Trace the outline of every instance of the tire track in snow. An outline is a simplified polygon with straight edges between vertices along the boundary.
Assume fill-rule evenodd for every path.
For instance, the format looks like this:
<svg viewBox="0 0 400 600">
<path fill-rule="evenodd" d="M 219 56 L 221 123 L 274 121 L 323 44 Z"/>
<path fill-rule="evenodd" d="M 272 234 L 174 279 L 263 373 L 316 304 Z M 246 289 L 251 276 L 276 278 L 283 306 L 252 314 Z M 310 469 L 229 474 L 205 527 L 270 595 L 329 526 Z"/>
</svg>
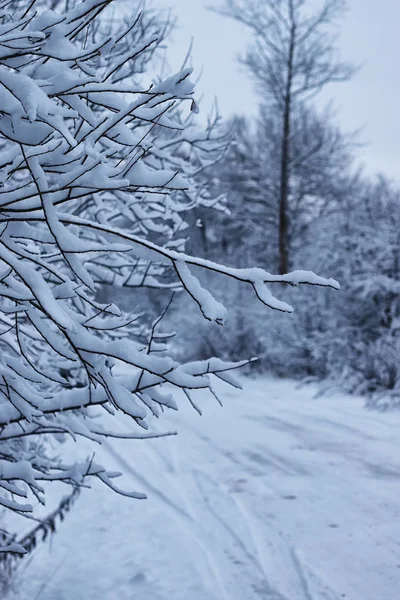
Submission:
<svg viewBox="0 0 400 600">
<path fill-rule="evenodd" d="M 210 528 L 215 530 L 215 519 L 228 534 L 228 535 L 241 550 L 242 555 L 233 557 L 232 560 L 246 565 L 246 562 L 251 564 L 258 570 L 260 577 L 264 580 L 262 586 L 263 587 L 262 596 L 257 595 L 257 598 L 265 598 L 268 600 L 290 600 L 274 591 L 267 581 L 263 570 L 255 555 L 248 549 L 243 541 L 235 531 L 213 507 L 211 502 L 200 481 L 201 477 L 214 487 L 217 495 L 220 498 L 224 496 L 229 497 L 229 501 L 232 502 L 232 500 L 213 478 L 200 468 L 194 468 L 190 466 L 189 476 L 196 482 L 198 491 L 200 495 L 196 495 L 197 500 L 201 498 L 203 501 L 201 509 L 206 509 L 206 514 L 194 506 L 194 499 L 190 500 L 187 494 L 182 493 L 183 482 L 178 491 L 176 484 L 172 486 L 184 500 L 194 520 L 203 524 L 203 532 L 205 529 L 205 523 L 208 522 Z M 170 472 L 175 472 L 177 476 L 183 479 L 185 462 L 179 461 L 179 467 L 176 462 L 176 455 L 174 461 L 168 459 L 166 453 L 161 453 L 155 447 L 151 447 L 151 452 L 157 455 Z M 248 589 L 239 592 L 238 600 L 246 599 L 251 600 Z M 229 565 L 229 570 L 237 569 L 237 566 Z M 231 542 L 228 549 L 232 552 Z M 172 477 L 168 477 L 169 482 L 171 482 Z M 245 577 L 245 581 L 249 580 L 253 580 Z M 219 545 L 222 540 L 219 536 Z M 244 556 L 247 562 L 243 561 Z M 220 550 L 225 550 L 222 546 Z"/>
<path fill-rule="evenodd" d="M 269 521 L 263 520 L 263 527 L 260 527 L 259 519 L 252 516 L 244 501 L 237 497 L 233 498 L 251 533 L 258 557 L 259 562 L 262 566 L 265 576 L 273 582 L 273 570 L 279 570 L 280 565 L 285 571 L 285 582 L 291 589 L 289 599 L 298 600 L 300 594 L 301 600 L 338 600 L 340 596 L 329 587 L 307 566 L 303 564 L 294 545 L 280 532 L 276 531 Z M 274 586 L 284 595 L 286 590 L 280 590 L 282 586 L 278 581 Z M 269 539 L 269 550 L 266 543 L 265 538 Z M 274 558 L 274 554 L 278 554 L 278 562 Z M 260 531 L 264 531 L 267 535 L 263 536 Z"/>
<path fill-rule="evenodd" d="M 294 559 L 294 551 L 283 537 L 279 534 L 269 525 L 267 531 L 270 543 L 275 549 L 279 549 L 280 561 L 284 566 L 285 572 L 285 580 L 297 596 L 291 596 L 290 600 L 297 600 L 298 596 L 297 591 L 301 591 L 302 600 L 313 600 L 313 598 L 304 582 L 304 576 L 299 567 L 298 563 Z M 276 566 L 276 558 L 274 562 L 271 550 L 268 550 L 264 537 L 260 534 L 261 528 L 257 526 L 256 521 L 250 514 L 244 503 L 236 498 L 236 503 L 244 518 L 252 535 L 259 559 L 259 560 L 267 577 L 271 569 L 272 565 Z"/>
<path fill-rule="evenodd" d="M 187 527 L 194 528 L 219 571 L 214 576 L 226 593 L 219 598 L 261 598 L 259 589 L 247 594 L 243 587 L 232 590 L 232 582 L 226 582 L 225 574 L 243 568 L 243 577 L 254 581 L 262 576 L 257 561 L 265 575 L 264 580 L 288 600 L 338 600 L 346 592 L 349 598 L 369 598 L 380 581 L 379 577 L 361 573 L 361 565 L 354 574 L 350 556 L 352 549 L 361 549 L 367 541 L 369 531 L 382 531 L 387 541 L 390 531 L 382 520 L 384 502 L 392 502 L 390 517 L 396 508 L 392 489 L 396 482 L 396 471 L 380 467 L 390 448 L 395 433 L 378 435 L 376 445 L 369 435 L 358 434 L 356 427 L 340 426 L 341 413 L 323 415 L 327 407 L 315 405 L 316 415 L 311 414 L 311 405 L 296 406 L 291 414 L 288 405 L 271 407 L 272 418 L 268 418 L 269 408 L 264 406 L 253 428 L 241 439 L 231 435 L 229 421 L 220 440 L 216 434 L 219 422 L 211 422 L 211 434 L 207 438 L 190 419 L 181 424 L 182 437 L 167 446 L 174 456 L 167 453 L 157 456 L 163 463 L 161 472 L 179 495 L 185 498 L 186 510 L 195 525 L 183 517 Z M 203 492 L 202 499 L 193 490 L 193 466 L 204 465 L 208 483 L 204 486 L 204 477 L 200 476 Z M 388 551 L 379 551 L 380 569 L 393 577 L 394 560 Z M 222 490 L 230 489 L 229 497 L 244 507 L 245 515 L 228 511 L 229 503 Z M 292 459 L 297 454 L 300 467 L 305 464 L 310 472 L 297 468 Z M 371 536 L 377 546 L 385 545 L 376 533 Z M 250 415 L 241 409 L 236 418 L 244 419 Z M 249 541 L 243 530 L 245 523 L 252 537 Z M 380 487 L 387 481 L 387 500 Z M 309 445 L 293 446 L 297 438 L 300 443 L 304 439 Z M 329 544 L 338 551 L 334 556 L 329 553 Z M 343 581 L 336 577 L 340 567 L 344 575 Z M 369 561 L 365 557 L 360 564 L 368 569 Z M 220 543 L 225 552 L 222 557 L 217 547 Z M 215 537 L 207 538 L 208 532 L 215 530 Z M 295 500 L 296 504 L 288 504 L 285 500 Z M 390 540 L 390 547 L 395 546 L 395 540 Z M 290 586 L 285 585 L 285 579 L 290 579 Z M 173 504 L 181 507 L 180 499 Z M 215 504 L 215 497 L 223 498 Z M 215 516 L 215 508 L 222 521 Z M 314 570 L 308 568 L 311 560 Z M 336 417 L 340 424 L 335 427 Z M 320 536 L 326 543 L 318 541 Z M 312 555 L 318 549 L 319 555 Z"/>
<path fill-rule="evenodd" d="M 219 484 L 206 473 L 198 468 L 188 470 L 189 474 L 196 482 L 194 489 L 200 492 L 189 499 L 181 467 L 176 471 L 176 466 L 168 459 L 166 452 L 162 456 L 162 463 L 168 467 L 171 473 L 174 469 L 183 482 L 176 486 L 173 475 L 165 478 L 186 505 L 187 511 L 170 498 L 128 463 L 113 446 L 107 442 L 103 444 L 118 463 L 153 494 L 162 504 L 172 511 L 179 524 L 197 544 L 206 560 L 210 572 L 219 589 L 218 600 L 291 600 L 272 587 L 254 551 L 248 547 L 244 541 L 212 506 L 213 498 L 219 498 L 223 504 L 233 504 L 236 510 L 236 518 L 241 516 L 232 497 L 223 490 Z M 210 546 L 210 532 L 220 531 L 217 544 Z M 204 488 L 205 480 L 212 489 L 213 493 L 209 495 Z M 159 457 L 159 451 L 151 447 L 150 452 Z M 247 523 L 243 521 L 244 525 L 247 529 Z M 182 488 L 186 491 L 184 495 Z"/>
<path fill-rule="evenodd" d="M 197 483 L 198 488 L 203 500 L 203 504 L 200 509 L 208 509 L 200 514 L 199 507 L 195 508 L 191 502 L 186 498 L 187 504 L 190 508 L 191 513 L 203 522 L 211 521 L 211 528 L 215 529 L 215 522 L 227 533 L 230 540 L 230 547 L 232 540 L 241 550 L 242 556 L 236 557 L 240 559 L 245 557 L 245 561 L 256 569 L 262 581 L 257 597 L 268 598 L 268 600 L 292 600 L 271 586 L 267 573 L 259 559 L 256 545 L 248 521 L 238 505 L 235 496 L 222 488 L 218 481 L 203 469 L 197 467 L 193 468 L 189 462 L 180 460 L 179 468 L 175 459 L 174 463 L 168 460 L 164 452 L 161 459 L 170 471 L 174 471 L 182 477 L 185 466 L 189 465 L 189 474 Z M 213 449 L 215 453 L 237 469 L 239 464 L 245 476 L 249 474 L 248 462 L 239 460 L 230 452 L 225 451 L 212 440 L 186 423 L 185 428 L 198 438 L 204 444 Z M 241 519 L 250 537 L 253 549 L 249 549 L 235 530 L 222 515 L 227 511 L 213 509 L 213 498 L 225 499 L 225 505 L 234 505 L 236 512 L 233 522 L 237 523 Z M 269 495 L 271 491 L 257 476 L 251 479 L 255 495 L 265 495 L 266 490 Z M 207 494 L 200 480 L 208 482 L 214 493 Z M 249 597 L 246 590 L 239 595 L 240 600 Z M 292 469 L 282 469 L 292 475 L 298 473 Z M 161 456 L 153 446 L 151 450 Z M 276 461 L 278 468 L 282 468 L 281 463 Z M 172 447 L 177 449 L 176 444 Z M 180 458 L 182 453 L 178 452 Z M 260 471 L 257 475 L 263 473 Z"/>
<path fill-rule="evenodd" d="M 183 508 L 174 502 L 159 489 L 152 484 L 149 480 L 132 467 L 126 460 L 107 440 L 103 440 L 102 444 L 114 458 L 123 468 L 125 473 L 129 473 L 150 491 L 165 505 L 171 509 L 182 518 L 192 521 L 191 515 Z"/>
<path fill-rule="evenodd" d="M 232 563 L 228 568 L 236 572 L 235 564 L 239 564 L 241 570 L 239 579 L 233 584 L 241 588 L 237 597 L 240 599 L 245 598 L 249 600 L 255 599 L 276 600 L 291 600 L 286 596 L 282 595 L 278 590 L 271 585 L 265 571 L 258 558 L 229 523 L 232 520 L 237 524 L 241 514 L 237 509 L 234 499 L 222 489 L 219 483 L 202 470 L 195 468 L 192 475 L 197 483 L 199 491 L 203 500 L 203 511 L 200 518 L 208 520 L 209 526 L 218 537 L 219 542 L 226 540 L 224 544 L 225 548 L 229 549 L 229 556 L 228 560 Z M 231 518 L 227 521 L 222 515 L 231 513 L 232 504 L 235 508 L 236 515 L 229 516 L 236 516 L 236 520 Z M 252 538 L 251 533 L 248 528 L 248 523 L 242 519 L 243 524 Z M 207 482 L 208 488 L 207 491 L 203 482 Z M 218 509 L 218 504 L 223 505 Z"/>
<path fill-rule="evenodd" d="M 304 565 L 300 559 L 294 547 L 292 547 L 290 551 L 292 561 L 299 575 L 303 589 L 309 600 L 314 600 L 314 598 L 318 600 L 339 600 L 339 595 L 330 588 L 309 568 Z"/>
<path fill-rule="evenodd" d="M 206 516 L 194 507 L 194 503 L 189 500 L 187 494 L 183 495 L 181 489 L 178 490 L 176 484 L 172 487 L 178 492 L 185 502 L 194 519 L 200 521 L 204 524 L 205 520 L 210 521 L 216 520 L 219 525 L 221 525 L 231 539 L 241 550 L 242 556 L 236 557 L 237 562 L 247 563 L 254 566 L 258 571 L 260 576 L 263 580 L 262 588 L 263 586 L 262 598 L 264 598 L 266 592 L 268 600 L 289 600 L 271 588 L 261 564 L 253 552 L 246 546 L 244 542 L 236 532 L 222 516 L 212 507 L 212 498 L 207 494 L 201 481 L 201 479 L 208 482 L 214 489 L 214 499 L 216 495 L 220 500 L 223 496 L 228 499 L 229 503 L 235 504 L 234 498 L 223 490 L 216 480 L 199 467 L 194 468 L 190 467 L 190 475 L 197 484 L 197 488 L 203 501 L 203 508 L 207 509 Z M 183 465 L 181 464 L 180 474 L 176 464 L 167 459 L 166 453 L 160 453 L 155 447 L 151 447 L 151 452 L 156 454 L 164 464 L 170 471 L 174 471 L 182 478 Z M 239 598 L 249 598 L 248 594 L 242 597 L 243 592 L 241 592 Z M 213 523 L 210 528 L 215 528 Z M 168 480 L 173 479 L 169 476 Z M 242 560 L 245 556 L 245 562 Z M 238 513 L 239 517 L 242 515 Z"/>
<path fill-rule="evenodd" d="M 124 469 L 124 471 L 131 474 L 133 478 L 141 482 L 161 503 L 172 511 L 178 524 L 194 541 L 201 550 L 205 558 L 211 573 L 219 590 L 219 595 L 215 596 L 217 600 L 232 600 L 232 597 L 228 594 L 222 577 L 217 566 L 217 562 L 214 555 L 207 544 L 203 540 L 204 536 L 203 532 L 199 531 L 199 525 L 192 516 L 178 505 L 172 501 L 161 491 L 150 482 L 127 462 L 115 448 L 105 440 L 102 444 L 114 458 Z"/>
<path fill-rule="evenodd" d="M 234 494 L 230 494 L 229 498 L 236 504 L 237 508 L 251 535 L 254 547 L 256 551 L 258 564 L 262 571 L 266 582 L 270 585 L 273 581 L 273 573 L 274 567 L 285 571 L 285 578 L 291 582 L 288 590 L 282 590 L 278 582 L 273 589 L 275 594 L 280 594 L 275 598 L 291 600 L 338 600 L 339 595 L 321 581 L 313 571 L 304 567 L 300 561 L 295 548 L 289 540 L 272 526 L 268 517 L 262 520 L 251 517 L 249 511 L 241 500 Z M 223 449 L 214 441 L 192 427 L 186 427 L 203 443 L 212 448 L 219 456 L 223 458 L 233 466 L 240 467 L 242 472 L 246 477 L 247 488 L 252 495 L 279 494 L 279 490 L 269 487 L 259 479 L 259 475 L 265 475 L 265 471 L 249 472 L 246 461 L 240 460 L 237 455 Z M 263 448 L 267 458 L 260 460 L 263 456 L 252 450 L 246 450 L 248 458 L 258 463 L 273 466 L 276 470 L 289 476 L 309 474 L 303 469 L 292 468 L 282 461 L 280 456 L 274 454 L 271 460 L 269 456 L 270 448 Z M 227 530 L 231 532 L 233 539 L 237 537 L 225 520 L 214 511 L 208 500 L 204 498 L 209 509 Z M 224 493 L 220 485 L 208 474 L 202 469 L 202 474 L 219 488 L 220 492 Z M 270 550 L 260 532 L 265 531 L 270 543 Z M 255 557 L 250 552 L 250 559 L 254 561 Z M 330 511 L 329 507 L 325 506 L 328 515 Z"/>
<path fill-rule="evenodd" d="M 262 528 L 250 514 L 244 503 L 234 495 L 227 494 L 215 480 L 202 470 L 195 468 L 194 474 L 200 475 L 217 488 L 218 495 L 224 495 L 229 497 L 230 502 L 234 503 L 240 516 L 245 524 L 250 535 L 255 550 L 256 556 L 246 547 L 243 541 L 225 519 L 212 506 L 200 484 L 199 487 L 206 505 L 213 516 L 240 546 L 247 557 L 259 570 L 268 588 L 268 598 L 279 600 L 315 600 L 309 588 L 305 574 L 297 557 L 294 547 L 280 534 L 263 520 Z M 279 561 L 285 570 L 285 577 L 291 581 L 291 595 L 287 596 L 278 586 L 273 587 L 270 582 L 272 564 L 276 565 L 270 551 L 268 551 L 261 530 L 266 533 L 269 540 L 273 539 L 273 547 L 278 550 L 280 557 Z M 264 485 L 258 480 L 253 480 L 259 487 Z M 318 595 L 318 600 L 323 599 Z"/>
</svg>

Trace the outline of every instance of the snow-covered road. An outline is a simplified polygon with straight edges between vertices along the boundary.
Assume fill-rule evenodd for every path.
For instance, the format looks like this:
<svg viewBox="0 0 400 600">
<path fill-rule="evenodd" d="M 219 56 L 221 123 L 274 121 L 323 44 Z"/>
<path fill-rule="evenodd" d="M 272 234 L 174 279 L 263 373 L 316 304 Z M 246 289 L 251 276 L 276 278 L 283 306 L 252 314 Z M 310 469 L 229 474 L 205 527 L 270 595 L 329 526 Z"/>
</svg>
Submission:
<svg viewBox="0 0 400 600">
<path fill-rule="evenodd" d="M 206 396 L 198 396 L 204 415 L 200 417 L 182 401 L 182 410 L 162 420 L 163 428 L 179 429 L 178 437 L 139 442 L 118 440 L 104 446 L 100 457 L 107 466 L 126 472 L 125 487 L 148 493 L 148 501 L 135 501 L 117 496 L 101 485 L 82 495 L 49 546 L 42 546 L 23 569 L 18 597 L 24 600 L 337 600 L 399 600 L 400 592 L 400 414 L 374 414 L 363 409 L 361 400 L 340 396 L 314 399 L 314 387 L 297 388 L 295 383 L 262 379 L 246 382 L 244 392 L 224 386 L 222 394 L 224 409 Z"/>
</svg>

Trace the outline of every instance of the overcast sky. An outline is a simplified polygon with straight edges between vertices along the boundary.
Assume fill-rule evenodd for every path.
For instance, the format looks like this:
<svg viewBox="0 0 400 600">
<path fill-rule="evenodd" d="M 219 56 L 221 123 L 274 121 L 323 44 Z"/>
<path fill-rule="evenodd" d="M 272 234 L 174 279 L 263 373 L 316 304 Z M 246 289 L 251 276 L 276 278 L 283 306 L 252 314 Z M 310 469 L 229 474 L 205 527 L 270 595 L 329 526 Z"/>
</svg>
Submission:
<svg viewBox="0 0 400 600">
<path fill-rule="evenodd" d="M 338 119 L 343 129 L 352 130 L 362 127 L 362 140 L 369 144 L 360 150 L 362 160 L 369 172 L 381 171 L 400 181 L 399 149 L 400 131 L 400 69 L 398 65 L 400 54 L 400 0 L 348 0 L 349 10 L 342 24 L 340 44 L 343 58 L 363 66 L 350 82 L 330 87 L 324 97 L 333 99 L 338 110 Z M 257 109 L 257 98 L 253 92 L 251 82 L 235 61 L 237 54 L 243 51 L 249 38 L 247 31 L 238 25 L 207 10 L 206 6 L 218 6 L 218 0 L 152 0 L 156 6 L 170 6 L 178 17 L 178 27 L 173 36 L 173 43 L 168 55 L 172 69 L 179 69 L 193 35 L 194 38 L 193 63 L 197 72 L 203 71 L 197 94 L 204 94 L 203 110 L 210 106 L 215 95 L 218 100 L 220 111 L 226 117 L 234 113 L 255 113 Z"/>
</svg>

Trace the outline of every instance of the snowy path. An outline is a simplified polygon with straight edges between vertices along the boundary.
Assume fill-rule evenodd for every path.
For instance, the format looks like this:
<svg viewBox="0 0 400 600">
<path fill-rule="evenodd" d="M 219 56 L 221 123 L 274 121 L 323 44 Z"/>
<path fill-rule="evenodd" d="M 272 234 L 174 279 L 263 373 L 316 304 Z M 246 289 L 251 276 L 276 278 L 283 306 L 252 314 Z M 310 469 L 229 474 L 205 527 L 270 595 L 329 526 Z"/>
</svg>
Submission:
<svg viewBox="0 0 400 600">
<path fill-rule="evenodd" d="M 143 442 L 116 441 L 102 449 L 102 460 L 110 467 L 126 471 L 125 486 L 148 493 L 149 500 L 141 502 L 118 497 L 101 486 L 83 495 L 53 540 L 51 549 L 43 546 L 24 570 L 19 596 L 23 600 L 340 600 L 397 600 L 400 596 L 400 415 L 367 413 L 359 400 L 345 397 L 313 398 L 313 387 L 297 389 L 294 383 L 262 379 L 247 382 L 244 393 L 224 386 L 223 409 L 210 399 L 198 396 L 204 412 L 202 419 L 182 402 L 182 410 L 163 423 L 179 430 L 179 437 Z"/>
</svg>

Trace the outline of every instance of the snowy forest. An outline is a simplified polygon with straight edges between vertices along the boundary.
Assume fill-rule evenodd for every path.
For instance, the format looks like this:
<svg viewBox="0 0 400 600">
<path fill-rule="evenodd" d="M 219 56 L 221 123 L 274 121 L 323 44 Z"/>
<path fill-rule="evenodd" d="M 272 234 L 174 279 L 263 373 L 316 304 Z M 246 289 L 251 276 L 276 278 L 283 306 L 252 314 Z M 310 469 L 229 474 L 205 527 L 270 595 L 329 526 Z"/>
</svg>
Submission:
<svg viewBox="0 0 400 600">
<path fill-rule="evenodd" d="M 223 116 L 217 100 L 208 115 L 197 92 L 201 66 L 194 65 L 190 48 L 183 51 L 180 71 L 171 71 L 167 58 L 180 15 L 141 0 L 0 0 L 0 597 L 9 600 L 340 600 L 395 599 L 400 593 L 399 467 L 397 456 L 400 420 L 400 189 L 387 173 L 366 171 L 361 160 L 363 141 L 358 122 L 350 132 L 340 125 L 333 97 L 323 100 L 335 84 L 348 87 L 361 67 L 341 54 L 338 34 L 348 7 L 345 0 L 221 0 L 206 7 L 224 23 L 235 23 L 248 33 L 250 42 L 237 61 L 255 89 L 256 111 Z"/>
</svg>

